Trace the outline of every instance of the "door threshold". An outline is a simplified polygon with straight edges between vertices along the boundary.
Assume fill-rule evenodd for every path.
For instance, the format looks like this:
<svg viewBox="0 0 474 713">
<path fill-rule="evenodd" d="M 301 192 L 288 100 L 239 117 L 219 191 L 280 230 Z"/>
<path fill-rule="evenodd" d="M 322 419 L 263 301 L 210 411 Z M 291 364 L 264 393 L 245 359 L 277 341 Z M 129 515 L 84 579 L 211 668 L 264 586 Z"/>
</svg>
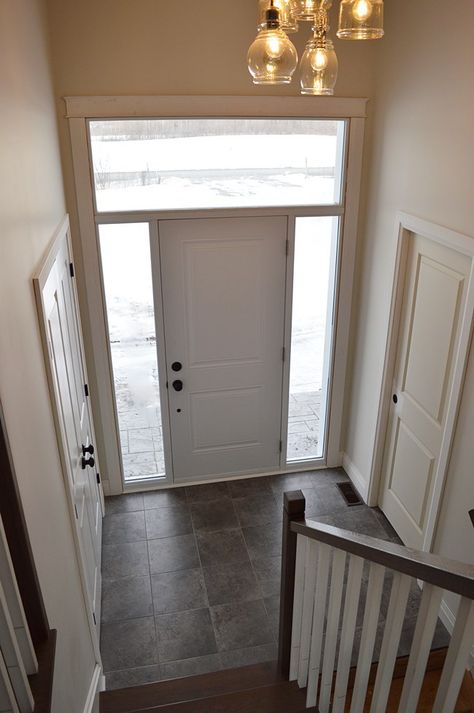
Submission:
<svg viewBox="0 0 474 713">
<path fill-rule="evenodd" d="M 326 469 L 329 467 L 323 462 L 317 463 L 313 462 L 310 464 L 302 464 L 297 467 L 264 472 L 247 473 L 238 475 L 224 476 L 217 476 L 213 478 L 183 481 L 178 483 L 163 482 L 163 479 L 148 479 L 139 480 L 124 484 L 123 494 L 169 489 L 224 482 L 228 482 L 252 478 L 269 477 L 279 475 L 286 475 L 309 472 Z"/>
</svg>

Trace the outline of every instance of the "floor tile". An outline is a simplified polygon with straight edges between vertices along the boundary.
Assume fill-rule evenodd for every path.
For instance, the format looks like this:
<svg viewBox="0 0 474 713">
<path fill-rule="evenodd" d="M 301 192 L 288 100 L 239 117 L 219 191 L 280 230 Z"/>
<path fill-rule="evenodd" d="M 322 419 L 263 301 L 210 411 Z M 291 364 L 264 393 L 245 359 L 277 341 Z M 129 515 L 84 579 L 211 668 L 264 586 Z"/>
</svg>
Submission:
<svg viewBox="0 0 474 713">
<path fill-rule="evenodd" d="M 116 545 L 103 545 L 102 550 L 102 575 L 103 579 L 116 579 L 124 577 L 131 577 L 149 574 L 148 550 L 146 541 L 134 543 L 127 543 Z"/>
<path fill-rule="evenodd" d="M 200 562 L 194 534 L 186 534 L 168 538 L 163 538 L 148 541 L 148 547 L 150 567 L 151 574 L 169 572 L 196 568 L 200 566 Z"/>
<path fill-rule="evenodd" d="M 232 498 L 239 498 L 254 495 L 262 495 L 271 496 L 271 476 L 267 477 L 249 478 L 229 482 L 230 494 Z"/>
<path fill-rule="evenodd" d="M 179 661 L 188 658 L 195 658 L 217 653 L 217 647 L 209 609 L 203 609 L 156 616 L 156 625 L 160 662 Z"/>
<path fill-rule="evenodd" d="M 173 488 L 171 489 L 167 489 L 144 493 L 144 508 L 148 510 L 158 508 L 169 507 L 186 504 L 186 494 L 184 488 Z"/>
<path fill-rule="evenodd" d="M 252 567 L 250 563 L 240 562 L 237 567 L 235 563 L 223 564 L 203 569 L 208 598 L 210 606 L 233 602 L 254 600 L 261 597 L 261 591 L 258 585 L 257 580 Z"/>
<path fill-rule="evenodd" d="M 269 661 L 275 661 L 278 657 L 278 649 L 276 643 L 271 643 L 253 647 L 249 647 L 220 653 L 220 657 L 223 669 L 236 668 L 252 665 Z"/>
<path fill-rule="evenodd" d="M 105 498 L 105 511 L 106 515 L 118 513 L 137 511 L 143 510 L 144 508 L 143 494 L 139 493 L 127 494 L 117 496 L 113 496 Z"/>
<path fill-rule="evenodd" d="M 126 621 L 106 623 L 101 626 L 101 653 L 105 672 L 145 666 L 158 663 L 154 617 L 139 618 Z"/>
<path fill-rule="evenodd" d="M 282 521 L 283 517 L 283 508 L 279 506 L 271 493 L 267 494 L 251 495 L 234 499 L 234 507 L 241 527 L 249 527 Z"/>
<path fill-rule="evenodd" d="M 273 642 L 273 635 L 269 620 L 262 600 L 248 602 L 239 602 L 211 607 L 211 614 L 219 652 L 256 646 Z"/>
<path fill-rule="evenodd" d="M 249 562 L 249 557 L 243 536 L 240 529 L 226 530 L 208 533 L 209 532 L 197 532 L 196 536 L 201 562 L 203 567 L 216 566 L 220 564 Z"/>
<path fill-rule="evenodd" d="M 280 555 L 275 557 L 261 558 L 253 560 L 253 568 L 260 586 L 263 597 L 269 597 L 279 595 L 281 584 L 281 559 Z"/>
<path fill-rule="evenodd" d="M 271 478 L 271 487 L 273 492 L 277 499 L 277 503 L 280 503 L 283 508 L 283 492 L 295 491 L 307 487 L 311 487 L 311 475 L 304 473 L 302 474 L 292 474 L 276 475 Z"/>
<path fill-rule="evenodd" d="M 336 484 L 328 484 L 313 488 L 303 488 L 303 492 L 305 499 L 305 513 L 308 518 L 314 515 L 325 515 L 333 514 L 342 510 L 346 511 L 348 506 Z"/>
<path fill-rule="evenodd" d="M 127 578 L 116 580 L 105 579 L 103 582 L 102 593 L 102 623 L 144 617 L 153 615 L 153 608 L 151 591 L 150 576 L 146 576 Z"/>
<path fill-rule="evenodd" d="M 112 544 L 130 543 L 147 539 L 146 538 L 144 511 L 138 511 L 136 512 L 127 512 L 108 515 L 103 519 L 103 544 L 107 545 Z"/>
<path fill-rule="evenodd" d="M 229 498 L 223 498 L 218 500 L 212 500 L 200 502 L 192 502 L 190 507 L 192 519 L 195 530 L 210 532 L 228 529 L 233 529 L 237 528 L 239 524 L 234 510 L 233 501 Z"/>
<path fill-rule="evenodd" d="M 277 556 L 281 555 L 282 545 L 282 525 L 278 522 L 276 526 L 270 526 L 263 528 L 259 526 L 253 527 L 243 528 L 243 533 L 249 554 L 251 559 L 257 559 Z"/>
<path fill-rule="evenodd" d="M 152 575 L 151 579 L 153 599 L 153 603 L 155 615 L 166 613 L 205 608 L 208 604 L 202 571 L 199 567 L 198 569 L 186 570 L 156 574 Z"/>
<path fill-rule="evenodd" d="M 147 684 L 160 681 L 162 676 L 160 665 L 154 665 L 117 671 L 113 671 L 106 674 L 106 690 L 112 690 Z"/>
<path fill-rule="evenodd" d="M 229 487 L 227 482 L 222 482 L 220 483 L 213 483 L 191 486 L 187 486 L 185 489 L 187 497 L 190 503 L 204 502 L 204 501 L 221 499 L 229 496 Z"/>
<path fill-rule="evenodd" d="M 149 540 L 170 537 L 192 533 L 192 524 L 189 512 L 187 506 L 180 506 L 178 507 L 153 509 L 145 511 L 146 529 L 147 536 Z"/>
<path fill-rule="evenodd" d="M 280 605 L 280 595 L 268 597 L 264 598 L 264 604 L 274 635 L 276 641 L 278 641 L 279 629 Z"/>
<path fill-rule="evenodd" d="M 209 654 L 211 655 L 194 658 L 191 658 L 178 661 L 174 661 L 162 664 L 161 668 L 162 680 L 201 675 L 220 670 L 222 666 L 219 654 Z"/>
</svg>

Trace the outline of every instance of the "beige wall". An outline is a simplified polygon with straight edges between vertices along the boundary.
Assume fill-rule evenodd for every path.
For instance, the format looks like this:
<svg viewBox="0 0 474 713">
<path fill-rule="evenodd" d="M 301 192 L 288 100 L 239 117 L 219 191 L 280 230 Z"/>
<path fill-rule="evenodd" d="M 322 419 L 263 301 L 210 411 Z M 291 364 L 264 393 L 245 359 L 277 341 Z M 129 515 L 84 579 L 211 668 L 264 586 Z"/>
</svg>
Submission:
<svg viewBox="0 0 474 713">
<path fill-rule="evenodd" d="M 54 101 L 51 83 L 43 6 L 39 0 L 3 0 L 0 6 L 0 239 L 0 392 L 31 541 L 51 627 L 58 628 L 58 650 L 54 683 L 54 713 L 82 713 L 95 662 L 84 608 L 53 423 L 31 279 L 54 231 L 64 215 L 65 209 L 59 157 Z"/>
<path fill-rule="evenodd" d="M 394 266 L 395 246 L 394 228 L 396 211 L 401 210 L 474 237 L 474 99 L 473 86 L 474 46 L 472 32 L 474 21 L 474 4 L 469 0 L 447 3 L 442 0 L 404 0 L 396 3 L 389 0 L 386 4 L 386 40 L 378 61 L 368 211 L 361 249 L 359 278 L 360 292 L 356 312 L 358 318 L 354 331 L 354 357 L 345 451 L 363 478 L 367 479 L 370 471 L 389 311 L 390 292 Z M 471 356 L 435 549 L 447 556 L 474 563 L 474 533 L 467 514 L 468 509 L 474 507 L 474 354 Z"/>
</svg>

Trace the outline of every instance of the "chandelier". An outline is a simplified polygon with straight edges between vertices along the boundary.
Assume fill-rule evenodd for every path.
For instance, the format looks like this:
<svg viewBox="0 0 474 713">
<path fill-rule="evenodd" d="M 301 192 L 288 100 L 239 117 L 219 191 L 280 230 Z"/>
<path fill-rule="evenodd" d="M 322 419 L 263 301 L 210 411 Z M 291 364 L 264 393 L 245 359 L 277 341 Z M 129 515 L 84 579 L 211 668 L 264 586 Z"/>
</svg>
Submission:
<svg viewBox="0 0 474 713">
<path fill-rule="evenodd" d="M 328 12 L 332 5 L 332 0 L 258 0 L 259 19 L 258 34 L 248 51 L 248 68 L 255 84 L 260 85 L 290 84 L 298 64 L 298 56 L 295 47 L 287 35 L 298 31 L 300 22 L 312 22 L 312 33 L 300 62 L 300 73 L 301 93 L 308 95 L 333 95 L 338 73 L 338 62 L 333 43 L 329 36 L 330 29 Z M 383 0 L 341 0 L 337 35 L 340 39 L 357 40 L 377 39 L 383 37 Z"/>
</svg>

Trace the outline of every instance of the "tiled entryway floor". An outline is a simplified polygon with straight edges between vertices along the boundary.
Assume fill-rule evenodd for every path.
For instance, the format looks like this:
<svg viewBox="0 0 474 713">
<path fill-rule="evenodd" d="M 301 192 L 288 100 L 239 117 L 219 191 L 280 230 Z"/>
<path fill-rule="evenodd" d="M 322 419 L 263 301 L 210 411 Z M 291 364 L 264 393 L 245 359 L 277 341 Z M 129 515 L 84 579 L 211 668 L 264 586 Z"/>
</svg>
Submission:
<svg viewBox="0 0 474 713">
<path fill-rule="evenodd" d="M 395 533 L 380 511 L 364 506 L 347 507 L 335 483 L 348 480 L 343 470 L 335 469 L 302 474 L 274 476 L 107 498 L 103 540 L 103 583 L 101 648 L 108 689 L 117 688 L 251 664 L 275 659 L 277 651 L 281 542 L 282 496 L 285 491 L 301 488 L 305 494 L 307 517 L 379 538 L 398 541 Z M 399 653 L 406 653 L 413 632 L 420 596 L 414 581 Z M 440 623 L 433 643 L 439 647 L 447 643 L 447 633 Z M 381 623 L 387 610 L 390 585 L 388 577 L 381 612 Z M 359 615 L 359 628 L 362 624 L 362 606 Z"/>
</svg>

